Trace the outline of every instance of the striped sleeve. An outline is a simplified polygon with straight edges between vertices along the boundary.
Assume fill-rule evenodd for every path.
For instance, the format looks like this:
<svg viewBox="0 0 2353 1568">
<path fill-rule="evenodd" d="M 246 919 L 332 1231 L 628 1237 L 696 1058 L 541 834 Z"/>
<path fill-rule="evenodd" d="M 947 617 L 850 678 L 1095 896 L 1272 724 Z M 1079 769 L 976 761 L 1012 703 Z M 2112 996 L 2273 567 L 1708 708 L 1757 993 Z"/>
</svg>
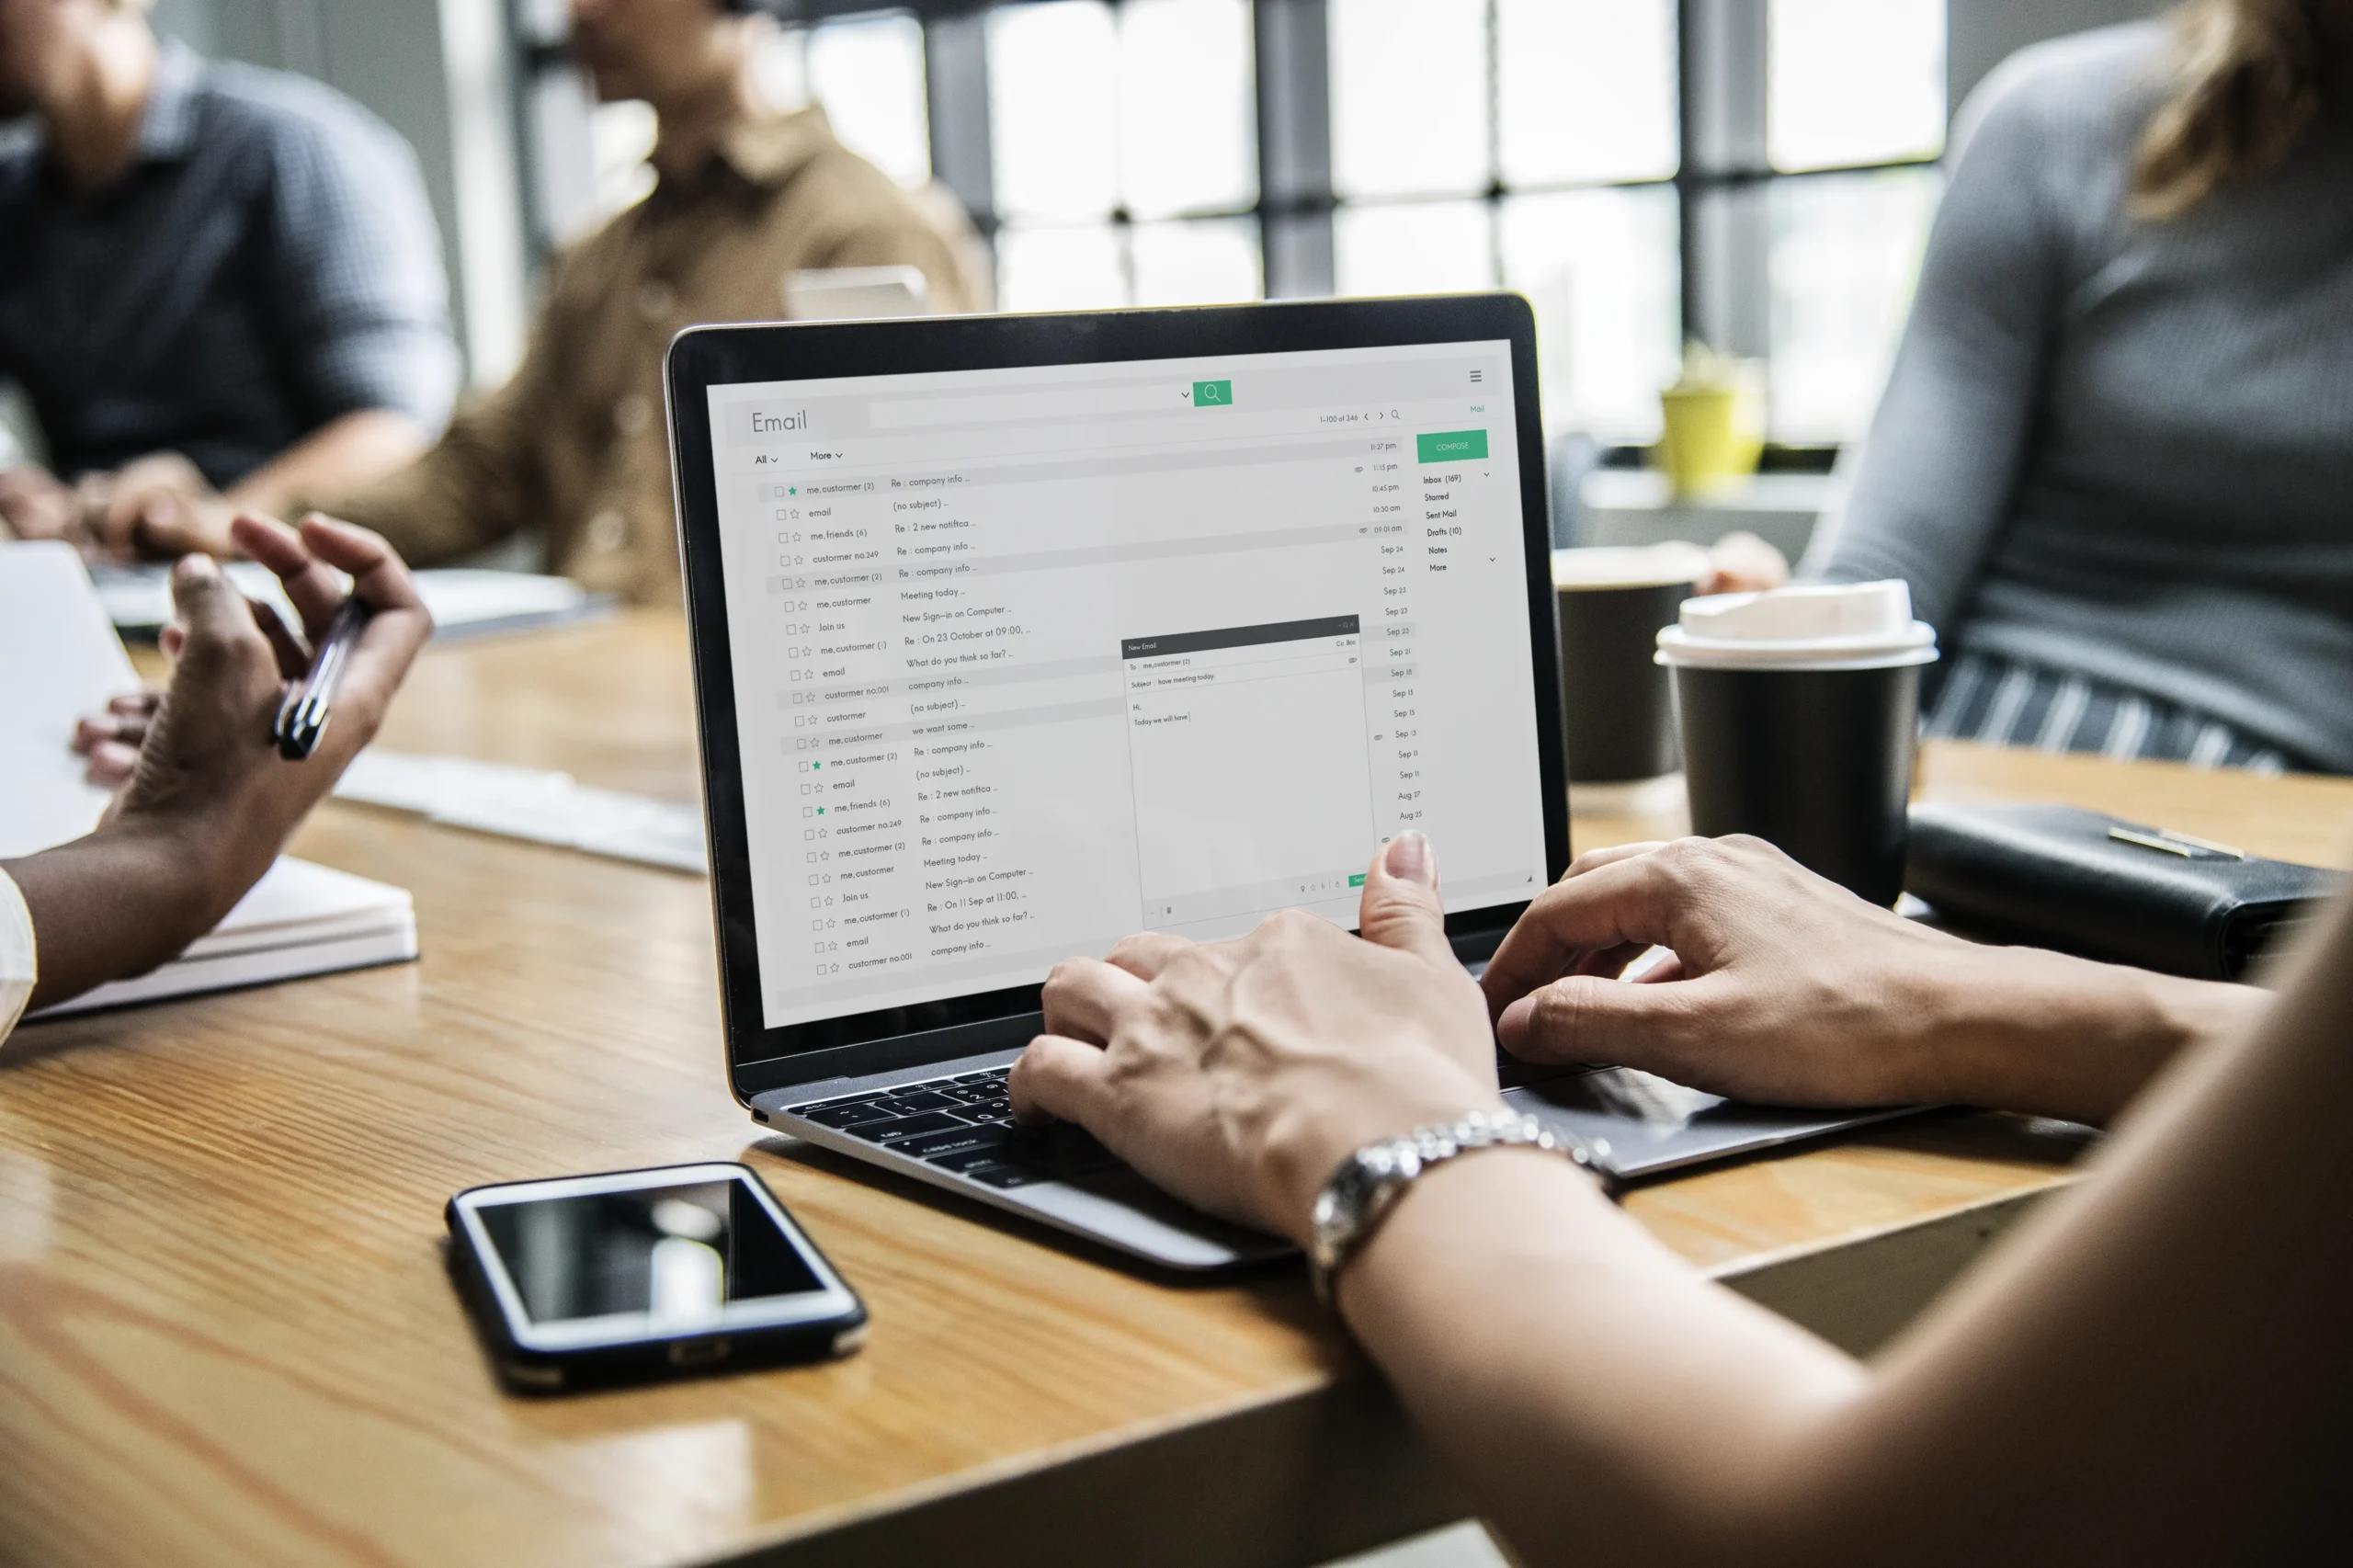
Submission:
<svg viewBox="0 0 2353 1568">
<path fill-rule="evenodd" d="M 35 937 L 29 911 L 17 887 L 5 871 L 0 871 L 0 1041 L 5 1041 L 18 1019 L 32 991 L 37 976 Z"/>
</svg>

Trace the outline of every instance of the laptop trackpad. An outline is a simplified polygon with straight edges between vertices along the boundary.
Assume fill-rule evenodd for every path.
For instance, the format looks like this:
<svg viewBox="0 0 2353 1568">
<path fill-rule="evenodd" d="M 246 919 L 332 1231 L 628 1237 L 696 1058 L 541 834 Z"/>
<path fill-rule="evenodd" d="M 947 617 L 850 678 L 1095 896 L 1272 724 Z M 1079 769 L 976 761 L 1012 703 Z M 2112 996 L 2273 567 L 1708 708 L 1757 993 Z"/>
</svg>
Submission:
<svg viewBox="0 0 2353 1568">
<path fill-rule="evenodd" d="M 1614 1067 L 1569 1075 L 1506 1090 L 1505 1101 L 1587 1148 L 1600 1164 L 1620 1176 L 1632 1176 L 1768 1147 L 1902 1114 L 1904 1110 L 1806 1110 L 1753 1106 L 1699 1091 L 1638 1070 Z"/>
<path fill-rule="evenodd" d="M 1283 1256 L 1296 1250 L 1287 1241 L 1233 1225 L 1208 1216 L 1154 1187 L 1131 1170 L 1122 1167 L 1076 1178 L 1013 1188 L 1005 1195 L 1013 1204 L 1033 1210 L 1088 1233 L 1107 1237 L 1179 1268 L 1214 1267 Z"/>
</svg>

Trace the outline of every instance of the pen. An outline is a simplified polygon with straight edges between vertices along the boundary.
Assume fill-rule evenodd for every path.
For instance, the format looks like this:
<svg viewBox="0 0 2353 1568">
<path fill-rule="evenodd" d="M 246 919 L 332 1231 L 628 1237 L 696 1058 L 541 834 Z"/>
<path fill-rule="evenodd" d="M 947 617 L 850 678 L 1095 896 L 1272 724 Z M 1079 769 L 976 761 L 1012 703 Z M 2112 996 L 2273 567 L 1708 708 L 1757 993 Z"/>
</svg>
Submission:
<svg viewBox="0 0 2353 1568">
<path fill-rule="evenodd" d="M 280 756 L 290 762 L 305 760 L 313 753 L 332 717 L 331 703 L 353 647 L 373 611 L 355 595 L 338 607 L 302 680 L 287 694 L 274 720 L 272 736 Z"/>
</svg>

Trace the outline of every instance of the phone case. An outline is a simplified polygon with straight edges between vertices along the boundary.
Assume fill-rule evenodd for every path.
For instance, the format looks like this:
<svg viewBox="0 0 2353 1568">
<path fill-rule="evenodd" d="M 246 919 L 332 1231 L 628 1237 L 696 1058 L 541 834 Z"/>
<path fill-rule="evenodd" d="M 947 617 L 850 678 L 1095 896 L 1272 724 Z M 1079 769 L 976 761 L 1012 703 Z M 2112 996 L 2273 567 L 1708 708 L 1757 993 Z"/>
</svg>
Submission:
<svg viewBox="0 0 2353 1568">
<path fill-rule="evenodd" d="M 478 1187 L 453 1196 L 445 1208 L 445 1261 L 501 1383 L 512 1393 L 547 1395 L 828 1359 L 851 1354 L 864 1343 L 869 1320 L 865 1305 L 851 1290 L 849 1309 L 827 1319 L 785 1324 L 727 1326 L 669 1336 L 549 1351 L 523 1346 L 514 1338 L 474 1246 L 459 1218 L 459 1201 Z M 802 1232 L 800 1239 L 816 1253 L 816 1244 Z M 841 1272 L 826 1259 L 826 1267 L 839 1279 Z"/>
</svg>

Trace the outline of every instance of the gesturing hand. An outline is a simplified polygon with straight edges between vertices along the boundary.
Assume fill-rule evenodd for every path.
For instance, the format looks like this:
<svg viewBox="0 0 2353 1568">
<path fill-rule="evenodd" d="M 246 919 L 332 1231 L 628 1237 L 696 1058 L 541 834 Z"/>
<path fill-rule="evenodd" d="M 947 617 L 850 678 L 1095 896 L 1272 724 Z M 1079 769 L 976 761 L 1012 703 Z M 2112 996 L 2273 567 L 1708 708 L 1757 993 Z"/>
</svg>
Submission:
<svg viewBox="0 0 2353 1568">
<path fill-rule="evenodd" d="M 140 723 L 134 771 L 108 817 L 125 830 L 161 832 L 209 864 L 219 899 L 231 902 L 265 869 L 283 841 L 373 733 L 431 623 L 399 558 L 374 534 L 313 515 L 297 529 L 249 515 L 234 524 L 237 546 L 277 574 L 310 639 L 322 636 L 343 597 L 340 572 L 375 612 L 352 653 L 335 699 L 335 717 L 316 753 L 301 763 L 284 761 L 270 742 L 271 721 L 290 682 L 301 677 L 309 661 L 304 644 L 266 607 L 250 605 L 207 556 L 183 558 L 172 578 L 177 621 L 164 632 L 165 648 L 177 661 L 169 687 L 152 711 L 123 715 Z"/>
<path fill-rule="evenodd" d="M 329 726 L 317 749 L 301 763 L 283 760 L 271 739 L 271 722 L 290 683 L 306 670 L 308 652 L 274 612 L 248 603 L 208 556 L 188 556 L 173 571 L 176 621 L 163 640 L 177 663 L 161 701 L 114 716 L 137 724 L 131 778 L 95 833 L 6 867 L 32 912 L 41 951 L 34 1006 L 48 1006 L 107 981 L 146 971 L 216 924 L 267 869 L 287 838 L 372 734 L 431 623 L 400 560 L 376 534 L 313 516 L 295 529 L 249 515 L 236 519 L 236 545 L 277 574 L 309 637 L 322 636 L 344 597 L 342 573 L 374 613 L 349 655 Z M 130 722 L 116 722 L 107 743 L 129 749 Z"/>
<path fill-rule="evenodd" d="M 1045 986 L 1045 1033 L 1033 1042 L 1010 1074 L 1015 1110 L 1024 1119 L 1077 1121 L 1154 1183 L 1210 1211 L 1303 1241 L 1315 1192 L 1345 1156 L 1366 1142 L 1499 1107 L 1491 1032 L 1478 988 L 1451 951 L 1444 933 L 1435 857 L 1421 834 L 1404 834 L 1372 862 L 1362 894 L 1362 941 L 1311 914 L 1284 911 L 1239 940 L 1205 946 L 1155 934 L 1127 938 L 1103 962 L 1073 959 L 1057 967 Z"/>
</svg>

